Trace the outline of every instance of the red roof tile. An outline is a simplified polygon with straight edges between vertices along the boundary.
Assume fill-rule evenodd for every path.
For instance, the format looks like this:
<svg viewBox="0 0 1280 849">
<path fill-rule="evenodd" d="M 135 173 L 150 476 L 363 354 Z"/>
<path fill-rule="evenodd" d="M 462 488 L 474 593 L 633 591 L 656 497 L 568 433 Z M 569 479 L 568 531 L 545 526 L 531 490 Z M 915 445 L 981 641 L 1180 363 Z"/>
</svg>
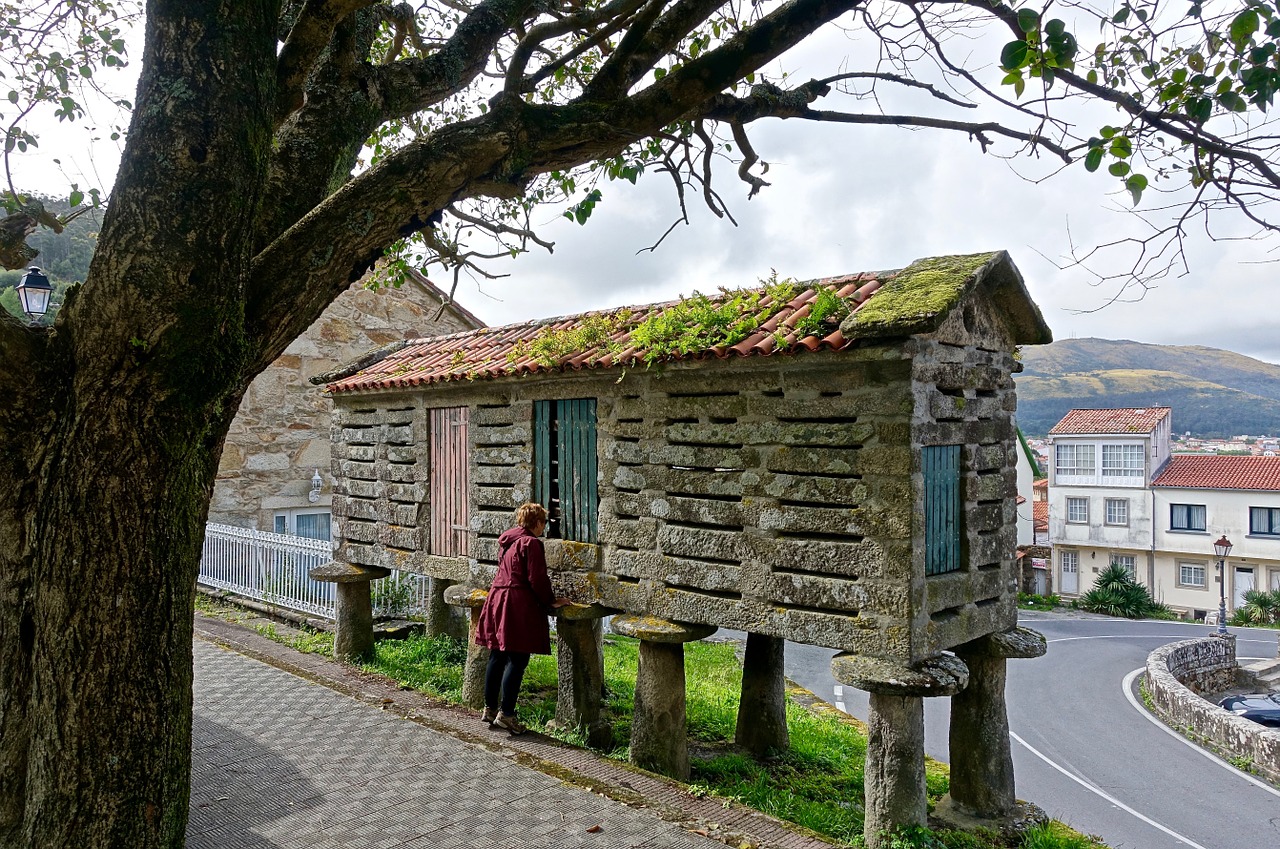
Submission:
<svg viewBox="0 0 1280 849">
<path fill-rule="evenodd" d="M 638 348 L 630 344 L 630 333 L 642 320 L 678 302 L 657 304 L 593 312 L 417 340 L 394 349 L 360 371 L 327 384 L 327 391 L 336 392 L 399 389 L 440 382 L 634 364 L 640 361 Z M 850 343 L 835 326 L 826 335 L 797 337 L 794 326 L 807 315 L 820 287 L 832 288 L 856 312 L 883 284 L 883 275 L 865 273 L 811 281 L 805 291 L 784 305 L 775 305 L 767 295 L 760 301 L 757 330 L 732 347 L 715 347 L 681 357 L 694 359 L 762 356 L 778 353 L 843 349 Z M 544 357 L 533 356 L 528 347 L 548 331 L 581 328 L 594 318 L 616 321 L 610 341 L 572 352 L 549 364 Z"/>
<path fill-rule="evenodd" d="M 1147 407 L 1143 408 L 1080 409 L 1072 409 L 1048 432 L 1052 435 L 1057 434 L 1142 434 L 1151 432 L 1161 420 L 1170 415 L 1171 407 Z"/>
<path fill-rule="evenodd" d="M 1036 530 L 1047 530 L 1049 523 L 1049 501 L 1035 501 L 1033 504 L 1033 528 Z"/>
<path fill-rule="evenodd" d="M 1280 457 L 1195 455 L 1174 455 L 1152 482 L 1152 486 L 1206 489 L 1230 489 L 1280 491 Z"/>
</svg>

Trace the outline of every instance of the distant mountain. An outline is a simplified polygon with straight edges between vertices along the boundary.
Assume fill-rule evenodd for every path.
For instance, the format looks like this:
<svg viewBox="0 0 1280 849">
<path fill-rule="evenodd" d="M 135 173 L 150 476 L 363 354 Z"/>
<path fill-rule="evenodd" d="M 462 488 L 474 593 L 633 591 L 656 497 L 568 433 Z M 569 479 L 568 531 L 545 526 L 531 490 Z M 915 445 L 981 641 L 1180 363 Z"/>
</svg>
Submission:
<svg viewBox="0 0 1280 849">
<path fill-rule="evenodd" d="M 1018 423 L 1027 435 L 1044 435 L 1071 408 L 1171 406 L 1174 432 L 1190 431 L 1197 435 L 1222 437 L 1241 434 L 1280 434 L 1280 367 L 1231 352 L 1202 346 L 1160 346 L 1126 340 L 1072 339 L 1022 349 L 1023 373 L 1016 377 L 1019 400 Z"/>
</svg>

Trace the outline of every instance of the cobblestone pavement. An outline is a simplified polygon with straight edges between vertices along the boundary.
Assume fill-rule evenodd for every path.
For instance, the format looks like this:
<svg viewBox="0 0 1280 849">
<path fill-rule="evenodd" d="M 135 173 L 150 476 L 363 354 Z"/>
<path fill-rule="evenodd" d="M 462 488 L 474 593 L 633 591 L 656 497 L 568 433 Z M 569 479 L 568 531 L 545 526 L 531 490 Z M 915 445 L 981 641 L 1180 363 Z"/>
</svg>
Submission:
<svg viewBox="0 0 1280 849">
<path fill-rule="evenodd" d="M 684 786 L 534 734 L 514 738 L 485 729 L 471 712 L 435 702 L 419 693 L 398 691 L 396 683 L 317 656 L 301 654 L 233 624 L 198 616 L 196 625 L 192 789 L 187 849 L 408 849 L 412 847 L 583 847 L 723 849 L 724 844 L 783 849 L 812 849 L 829 846 L 743 806 L 691 796 Z"/>
</svg>

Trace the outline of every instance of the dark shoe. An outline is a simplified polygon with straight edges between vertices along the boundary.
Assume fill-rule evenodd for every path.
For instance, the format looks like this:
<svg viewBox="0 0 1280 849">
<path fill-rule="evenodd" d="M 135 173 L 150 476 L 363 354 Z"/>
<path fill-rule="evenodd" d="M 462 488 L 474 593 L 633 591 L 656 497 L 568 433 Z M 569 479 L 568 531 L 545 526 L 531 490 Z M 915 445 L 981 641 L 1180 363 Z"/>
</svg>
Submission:
<svg viewBox="0 0 1280 849">
<path fill-rule="evenodd" d="M 482 722 L 492 727 L 494 724 L 498 714 L 498 710 L 490 707 L 485 707 L 480 718 Z"/>
<path fill-rule="evenodd" d="M 527 731 L 526 727 L 522 725 L 514 715 L 509 715 L 499 712 L 494 721 L 492 727 L 505 729 L 510 735 L 515 736 L 521 735 Z"/>
</svg>

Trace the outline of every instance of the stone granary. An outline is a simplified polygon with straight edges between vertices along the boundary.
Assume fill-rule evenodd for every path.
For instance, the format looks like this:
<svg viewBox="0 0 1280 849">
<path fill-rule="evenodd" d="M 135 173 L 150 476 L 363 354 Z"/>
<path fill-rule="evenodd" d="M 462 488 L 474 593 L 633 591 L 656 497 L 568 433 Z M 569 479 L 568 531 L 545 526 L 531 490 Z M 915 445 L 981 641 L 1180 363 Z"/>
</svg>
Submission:
<svg viewBox="0 0 1280 849">
<path fill-rule="evenodd" d="M 831 668 L 837 680 L 871 692 L 865 828 L 871 846 L 886 829 L 925 822 L 922 696 L 952 696 L 952 785 L 943 808 L 993 824 L 1017 813 L 1004 699 L 1005 659 L 1043 653 L 1043 639 L 1016 626 L 1014 370 L 1016 345 L 1048 342 L 1051 335 L 1007 253 L 923 259 L 900 271 L 851 275 L 797 285 L 776 281 L 763 288 L 397 343 L 325 378 L 335 404 L 336 580 L 359 581 L 393 568 L 431 575 L 454 605 L 480 605 L 497 562 L 496 540 L 521 502 L 539 500 L 551 510 L 548 557 L 556 590 L 577 602 L 560 615 L 560 720 L 599 730 L 600 617 L 613 615 L 612 629 L 641 639 L 631 754 L 636 763 L 687 776 L 682 645 L 724 627 L 748 632 L 738 742 L 757 751 L 786 745 L 782 666 L 783 640 L 839 648 Z M 473 654 L 467 681 L 474 696 L 482 657 Z"/>
</svg>

